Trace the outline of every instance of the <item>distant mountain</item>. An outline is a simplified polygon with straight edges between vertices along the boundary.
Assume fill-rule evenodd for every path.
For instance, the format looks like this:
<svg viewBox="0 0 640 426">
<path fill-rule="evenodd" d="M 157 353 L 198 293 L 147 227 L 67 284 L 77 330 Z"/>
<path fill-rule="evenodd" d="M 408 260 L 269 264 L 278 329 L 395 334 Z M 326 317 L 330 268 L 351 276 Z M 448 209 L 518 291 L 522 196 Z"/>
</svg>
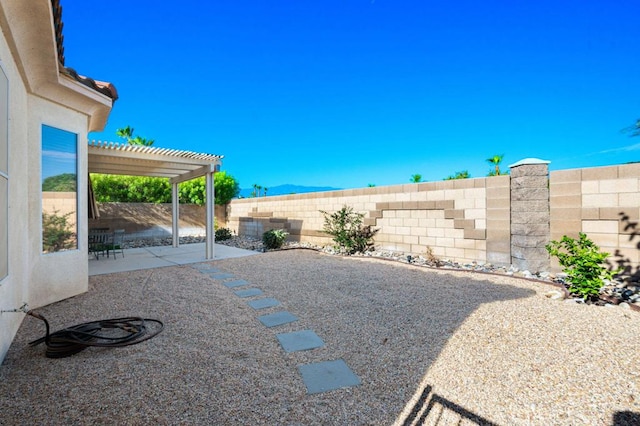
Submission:
<svg viewBox="0 0 640 426">
<path fill-rule="evenodd" d="M 305 186 L 289 184 L 286 184 L 273 187 L 269 187 L 267 192 L 267 196 L 284 195 L 327 191 L 341 190 L 341 188 L 325 187 L 319 187 Z M 240 190 L 240 197 L 245 198 L 250 198 L 253 192 L 253 188 L 246 188 Z"/>
</svg>

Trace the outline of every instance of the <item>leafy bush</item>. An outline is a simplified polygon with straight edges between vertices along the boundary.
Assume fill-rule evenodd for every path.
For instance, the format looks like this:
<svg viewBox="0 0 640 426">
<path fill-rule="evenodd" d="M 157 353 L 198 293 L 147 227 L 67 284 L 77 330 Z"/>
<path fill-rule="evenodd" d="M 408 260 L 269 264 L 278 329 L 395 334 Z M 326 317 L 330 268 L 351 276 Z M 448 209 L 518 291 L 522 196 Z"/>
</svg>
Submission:
<svg viewBox="0 0 640 426">
<path fill-rule="evenodd" d="M 563 271 L 567 274 L 567 278 L 569 282 L 569 291 L 573 294 L 579 295 L 585 299 L 596 299 L 600 291 L 604 284 L 603 280 L 612 278 L 619 270 L 612 271 L 608 270 L 603 264 L 609 255 L 609 253 L 601 252 L 598 246 L 583 233 L 579 233 L 579 239 L 574 239 L 564 235 L 560 241 L 552 241 L 545 246 L 549 254 L 558 258 L 560 264 L 564 267 Z"/>
<path fill-rule="evenodd" d="M 92 183 L 97 202 L 162 203 L 171 203 L 172 191 L 169 180 L 165 178 L 95 174 L 91 174 Z M 238 196 L 240 191 L 239 184 L 233 177 L 225 172 L 214 173 L 215 204 L 220 205 L 226 204 L 232 199 Z M 205 205 L 206 187 L 204 176 L 184 182 L 179 184 L 179 202 L 200 205 Z"/>
<path fill-rule="evenodd" d="M 278 249 L 282 247 L 286 239 L 289 234 L 285 231 L 281 229 L 273 229 L 275 230 L 270 230 L 263 233 L 262 240 L 265 248 L 270 250 L 274 249 Z"/>
<path fill-rule="evenodd" d="M 62 215 L 58 215 L 58 210 L 50 214 L 43 211 L 42 228 L 42 236 L 43 252 L 50 253 L 75 248 L 75 233 L 71 230 L 72 226 L 68 221 L 68 217 L 73 214 L 72 212 Z"/>
<path fill-rule="evenodd" d="M 220 228 L 215 231 L 215 240 L 220 241 L 228 240 L 228 239 L 232 238 L 232 232 L 227 228 Z"/>
<path fill-rule="evenodd" d="M 374 245 L 373 239 L 375 235 L 379 230 L 373 228 L 369 225 L 362 225 L 364 214 L 355 212 L 354 213 L 353 208 L 345 205 L 337 212 L 330 214 L 325 211 L 320 211 L 324 216 L 324 225 L 323 230 L 333 237 L 333 241 L 336 242 L 340 250 L 345 253 L 350 254 L 369 251 L 373 249 Z"/>
</svg>

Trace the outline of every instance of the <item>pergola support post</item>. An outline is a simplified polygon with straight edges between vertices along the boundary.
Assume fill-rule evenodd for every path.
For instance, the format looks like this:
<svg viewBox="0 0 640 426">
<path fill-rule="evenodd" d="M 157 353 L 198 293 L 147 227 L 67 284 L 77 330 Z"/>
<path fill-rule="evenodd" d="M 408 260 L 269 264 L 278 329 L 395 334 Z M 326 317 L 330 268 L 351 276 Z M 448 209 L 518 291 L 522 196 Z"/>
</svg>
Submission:
<svg viewBox="0 0 640 426">
<path fill-rule="evenodd" d="M 206 173 L 205 177 L 206 187 L 206 260 L 213 260 L 215 256 L 215 239 L 214 220 L 215 216 L 214 205 L 215 194 L 214 183 L 214 173 L 211 171 Z"/>
<path fill-rule="evenodd" d="M 172 186 L 172 244 L 175 248 L 179 247 L 179 194 L 178 187 L 179 183 L 173 181 Z"/>
</svg>

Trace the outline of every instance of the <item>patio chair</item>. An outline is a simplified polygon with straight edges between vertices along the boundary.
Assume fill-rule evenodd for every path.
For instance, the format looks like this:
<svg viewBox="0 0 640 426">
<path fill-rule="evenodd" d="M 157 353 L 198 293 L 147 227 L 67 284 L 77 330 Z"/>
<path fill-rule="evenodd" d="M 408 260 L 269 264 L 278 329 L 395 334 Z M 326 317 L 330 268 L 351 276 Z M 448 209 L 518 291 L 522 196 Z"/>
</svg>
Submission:
<svg viewBox="0 0 640 426">
<path fill-rule="evenodd" d="M 89 249 L 89 253 L 94 255 L 96 259 L 99 259 L 99 255 L 104 255 L 106 251 L 106 253 L 108 258 L 108 242 L 111 235 L 108 231 L 108 228 L 94 228 L 89 231 L 88 240 Z"/>
<path fill-rule="evenodd" d="M 107 245 L 107 255 L 109 258 L 109 251 L 113 252 L 114 260 L 116 257 L 116 253 L 119 252 L 123 255 L 121 256 L 124 257 L 124 241 L 125 229 L 116 229 L 112 234 L 110 242 Z"/>
</svg>

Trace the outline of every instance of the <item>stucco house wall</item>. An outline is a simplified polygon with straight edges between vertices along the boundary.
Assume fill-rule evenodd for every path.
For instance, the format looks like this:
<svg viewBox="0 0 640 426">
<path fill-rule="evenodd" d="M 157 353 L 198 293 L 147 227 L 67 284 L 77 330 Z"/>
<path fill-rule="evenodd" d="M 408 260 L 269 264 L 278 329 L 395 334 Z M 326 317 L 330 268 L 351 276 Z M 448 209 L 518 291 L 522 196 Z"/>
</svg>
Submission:
<svg viewBox="0 0 640 426">
<path fill-rule="evenodd" d="M 81 177 L 87 175 L 87 132 L 103 129 L 114 100 L 67 75 L 59 57 L 54 16 L 54 4 L 49 0 L 0 0 L 0 65 L 8 81 L 8 128 L 0 130 L 8 134 L 8 151 L 0 153 L 8 158 L 8 217 L 5 226 L 8 232 L 8 275 L 0 280 L 0 327 L 0 362 L 3 359 L 24 317 L 23 313 L 6 312 L 26 304 L 32 309 L 84 292 L 88 287 L 87 238 L 87 180 Z M 42 128 L 43 124 L 77 134 L 78 249 L 42 255 L 42 148 Z"/>
</svg>

